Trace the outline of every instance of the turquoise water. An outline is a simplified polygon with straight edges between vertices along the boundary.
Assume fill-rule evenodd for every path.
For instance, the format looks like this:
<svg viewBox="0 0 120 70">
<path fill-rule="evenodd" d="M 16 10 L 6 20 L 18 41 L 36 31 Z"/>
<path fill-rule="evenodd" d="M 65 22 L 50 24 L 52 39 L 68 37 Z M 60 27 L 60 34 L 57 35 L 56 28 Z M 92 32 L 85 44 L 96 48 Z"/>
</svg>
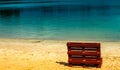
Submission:
<svg viewBox="0 0 120 70">
<path fill-rule="evenodd" d="M 86 40 L 105 41 L 120 41 L 120 9 L 118 8 L 110 7 L 112 8 L 105 8 L 97 7 L 99 8 L 94 8 L 83 6 L 82 7 L 78 5 L 59 5 L 41 6 L 34 4 L 31 7 L 31 4 L 26 4 L 15 7 L 17 5 L 13 4 L 9 6 L 7 5 L 3 6 L 2 4 L 0 11 L 0 38 L 15 38 L 34 39 L 40 39 L 45 40 L 43 39 L 58 40 Z"/>
</svg>

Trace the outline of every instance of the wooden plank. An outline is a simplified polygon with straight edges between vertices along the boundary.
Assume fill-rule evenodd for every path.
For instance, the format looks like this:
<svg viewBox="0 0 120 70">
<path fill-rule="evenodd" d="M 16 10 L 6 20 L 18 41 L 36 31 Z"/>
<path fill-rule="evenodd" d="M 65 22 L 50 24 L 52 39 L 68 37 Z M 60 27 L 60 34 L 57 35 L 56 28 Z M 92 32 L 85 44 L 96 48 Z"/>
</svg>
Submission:
<svg viewBox="0 0 120 70">
<path fill-rule="evenodd" d="M 94 64 L 101 64 L 102 62 L 101 58 L 99 59 L 91 59 L 79 58 L 69 58 L 68 62 L 72 64 L 89 64 L 87 65 L 91 64 L 89 65 Z"/>
<path fill-rule="evenodd" d="M 96 51 L 98 52 L 94 51 L 96 52 L 84 51 L 80 51 L 76 50 L 74 51 L 68 51 L 68 53 L 66 54 L 71 55 L 77 55 L 88 56 L 86 55 L 93 56 L 100 56 L 100 52 Z"/>
<path fill-rule="evenodd" d="M 70 47 L 100 47 L 100 43 L 84 43 L 72 42 L 67 42 L 67 46 Z"/>
</svg>

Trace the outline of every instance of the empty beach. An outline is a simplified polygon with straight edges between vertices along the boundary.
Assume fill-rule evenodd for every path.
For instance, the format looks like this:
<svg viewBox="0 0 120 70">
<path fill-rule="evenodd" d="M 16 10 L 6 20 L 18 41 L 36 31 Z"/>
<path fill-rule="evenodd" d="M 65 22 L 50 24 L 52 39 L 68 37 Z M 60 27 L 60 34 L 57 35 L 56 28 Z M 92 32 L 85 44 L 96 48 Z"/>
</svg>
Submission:
<svg viewBox="0 0 120 70">
<path fill-rule="evenodd" d="M 0 39 L 0 69 L 3 70 L 120 70 L 120 50 L 120 42 L 100 42 L 101 44 L 101 53 L 103 60 L 102 67 L 100 68 L 92 67 L 88 67 L 84 68 L 80 66 L 78 66 L 68 67 L 68 60 L 67 51 L 67 47 L 66 45 L 67 41 L 49 40 L 34 40 L 16 39 Z M 84 41 L 76 41 L 79 42 L 86 42 Z"/>
</svg>

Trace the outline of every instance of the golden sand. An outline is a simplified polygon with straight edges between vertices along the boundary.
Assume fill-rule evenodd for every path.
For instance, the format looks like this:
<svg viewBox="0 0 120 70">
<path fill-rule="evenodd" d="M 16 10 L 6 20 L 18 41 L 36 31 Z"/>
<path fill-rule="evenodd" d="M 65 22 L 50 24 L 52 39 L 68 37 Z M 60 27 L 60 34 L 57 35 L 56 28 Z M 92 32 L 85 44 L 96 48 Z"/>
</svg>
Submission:
<svg viewBox="0 0 120 70">
<path fill-rule="evenodd" d="M 67 63 L 68 58 L 67 55 L 67 51 L 66 42 L 68 41 L 60 41 L 40 40 L 42 41 L 36 40 L 24 40 L 6 39 L 0 39 L 0 70 L 120 70 L 120 42 L 101 42 L 101 52 L 103 60 L 103 63 L 101 68 L 90 67 L 84 68 L 80 66 L 74 67 L 68 67 L 68 61 Z"/>
</svg>

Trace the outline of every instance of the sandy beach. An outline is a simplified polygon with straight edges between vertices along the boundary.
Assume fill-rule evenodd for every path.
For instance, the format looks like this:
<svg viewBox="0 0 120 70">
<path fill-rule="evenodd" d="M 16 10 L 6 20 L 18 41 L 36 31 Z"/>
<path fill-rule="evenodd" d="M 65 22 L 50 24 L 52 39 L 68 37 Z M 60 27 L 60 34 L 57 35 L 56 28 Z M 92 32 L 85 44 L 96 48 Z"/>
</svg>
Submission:
<svg viewBox="0 0 120 70">
<path fill-rule="evenodd" d="M 68 41 L 64 41 L 46 40 L 33 40 L 15 39 L 0 39 L 0 70 L 120 70 L 120 42 L 100 42 L 101 44 L 101 54 L 103 59 L 103 63 L 101 68 L 90 67 L 84 68 L 80 66 L 74 67 L 68 67 L 68 62 L 67 49 L 66 42 Z"/>
</svg>

